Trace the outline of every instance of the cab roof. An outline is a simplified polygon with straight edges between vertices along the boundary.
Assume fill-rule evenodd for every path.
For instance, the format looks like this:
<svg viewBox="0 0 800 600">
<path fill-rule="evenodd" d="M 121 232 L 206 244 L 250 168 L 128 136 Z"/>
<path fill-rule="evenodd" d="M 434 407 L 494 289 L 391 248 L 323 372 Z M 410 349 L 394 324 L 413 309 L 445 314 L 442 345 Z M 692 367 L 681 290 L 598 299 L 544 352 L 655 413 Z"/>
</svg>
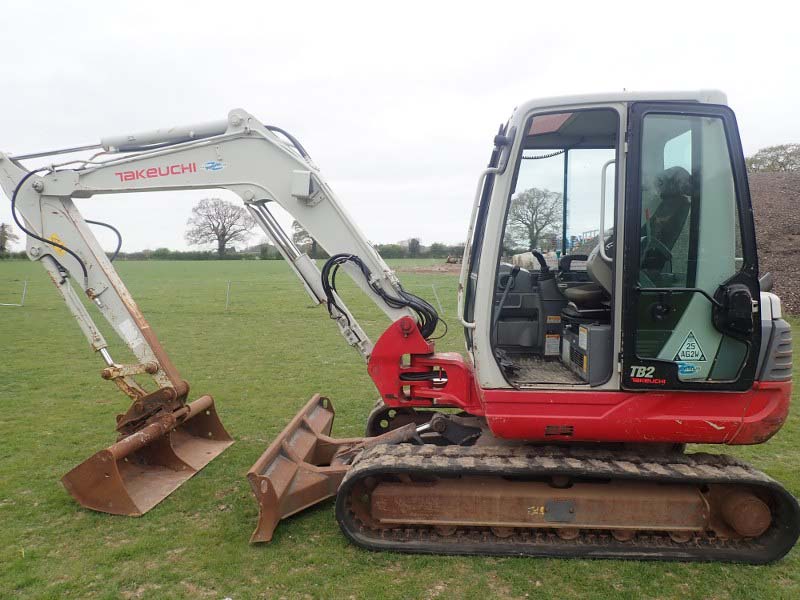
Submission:
<svg viewBox="0 0 800 600">
<path fill-rule="evenodd" d="M 704 90 L 669 91 L 629 91 L 576 95 L 556 96 L 529 100 L 518 107 L 516 112 L 524 114 L 534 110 L 545 108 L 557 108 L 591 104 L 624 103 L 648 101 L 648 102 L 667 101 L 684 101 L 710 104 L 727 105 L 727 97 L 725 93 L 719 90 L 708 89 Z"/>
</svg>

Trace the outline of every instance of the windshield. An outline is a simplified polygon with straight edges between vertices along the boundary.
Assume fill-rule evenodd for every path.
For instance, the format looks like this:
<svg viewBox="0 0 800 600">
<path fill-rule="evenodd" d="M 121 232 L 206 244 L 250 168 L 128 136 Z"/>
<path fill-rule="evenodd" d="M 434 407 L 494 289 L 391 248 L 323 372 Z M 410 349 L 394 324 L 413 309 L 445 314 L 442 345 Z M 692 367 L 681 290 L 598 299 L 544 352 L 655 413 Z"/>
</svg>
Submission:
<svg viewBox="0 0 800 600">
<path fill-rule="evenodd" d="M 511 197 L 503 240 L 503 256 L 508 262 L 514 254 L 535 250 L 546 253 L 554 267 L 558 257 L 567 254 L 588 254 L 598 241 L 600 214 L 599 198 L 602 168 L 605 163 L 615 158 L 618 121 L 617 113 L 609 108 L 533 116 L 527 127 L 527 133 Z M 613 191 L 615 178 L 613 165 L 606 173 L 607 188 Z M 613 217 L 613 202 L 607 202 L 605 222 L 610 224 Z"/>
</svg>

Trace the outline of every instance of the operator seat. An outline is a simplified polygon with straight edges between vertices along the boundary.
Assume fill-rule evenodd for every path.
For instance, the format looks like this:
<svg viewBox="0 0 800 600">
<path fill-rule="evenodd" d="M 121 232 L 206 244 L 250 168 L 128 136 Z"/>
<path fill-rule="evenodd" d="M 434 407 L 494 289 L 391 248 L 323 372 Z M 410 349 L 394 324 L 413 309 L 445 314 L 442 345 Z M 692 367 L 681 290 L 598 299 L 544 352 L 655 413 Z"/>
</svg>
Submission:
<svg viewBox="0 0 800 600">
<path fill-rule="evenodd" d="M 599 253 L 600 245 L 598 244 L 589 255 L 586 264 L 587 273 L 593 282 L 564 289 L 563 293 L 568 302 L 572 303 L 577 311 L 588 309 L 594 310 L 603 308 L 603 301 L 611 296 L 612 276 L 611 263 L 603 260 Z M 613 233 L 605 239 L 606 253 L 610 255 L 613 251 L 614 245 L 614 237 Z"/>
<path fill-rule="evenodd" d="M 691 175 L 684 168 L 676 166 L 662 171 L 655 181 L 655 186 L 658 193 L 659 203 L 652 215 L 647 215 L 650 234 L 665 248 L 671 252 L 675 246 L 685 225 L 690 209 L 690 198 L 692 191 Z M 599 243 L 590 254 L 587 263 L 587 272 L 593 283 L 567 288 L 562 293 L 577 311 L 602 309 L 604 300 L 610 297 L 612 285 L 612 263 L 604 261 L 599 253 L 600 248 Z M 647 276 L 654 281 L 658 281 L 668 260 L 662 254 L 644 250 L 641 261 L 641 274 Z M 614 232 L 606 238 L 606 254 L 612 257 L 614 245 Z"/>
<path fill-rule="evenodd" d="M 669 284 L 669 279 L 672 275 L 672 255 L 685 227 L 691 209 L 692 181 L 691 176 L 683 167 L 675 166 L 661 172 L 655 181 L 659 202 L 652 214 L 643 215 L 647 220 L 643 228 L 642 246 L 640 264 L 640 276 L 643 285 L 660 287 Z"/>
</svg>

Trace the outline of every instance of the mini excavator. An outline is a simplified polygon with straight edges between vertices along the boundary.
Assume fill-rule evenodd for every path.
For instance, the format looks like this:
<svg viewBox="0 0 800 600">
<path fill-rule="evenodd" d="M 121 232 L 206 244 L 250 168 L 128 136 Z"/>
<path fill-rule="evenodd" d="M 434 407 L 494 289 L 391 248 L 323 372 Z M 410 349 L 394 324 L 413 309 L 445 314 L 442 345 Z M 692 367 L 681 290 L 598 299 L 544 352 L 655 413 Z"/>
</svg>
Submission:
<svg viewBox="0 0 800 600">
<path fill-rule="evenodd" d="M 100 144 L 26 155 L 0 155 L 0 179 L 17 224 L 27 235 L 27 255 L 45 268 L 102 363 L 102 378 L 112 381 L 132 400 L 127 412 L 116 417 L 117 440 L 63 477 L 65 488 L 86 508 L 117 514 L 141 516 L 233 443 L 207 394 L 194 399 L 94 236 L 72 201 L 102 194 L 219 188 L 234 192 L 285 259 L 315 304 L 323 304 L 346 341 L 362 355 L 379 394 L 362 438 L 331 438 L 334 410 L 329 397 L 314 395 L 247 473 L 261 511 L 253 542 L 269 541 L 280 520 L 334 495 L 336 517 L 345 536 L 363 548 L 406 552 L 721 561 L 764 563 L 779 559 L 793 547 L 800 531 L 797 500 L 771 477 L 728 455 L 685 452 L 686 444 L 761 444 L 778 432 L 787 417 L 791 395 L 792 335 L 768 275 L 759 276 L 755 233 L 745 164 L 735 116 L 721 91 L 622 93 L 538 99 L 521 104 L 494 137 L 489 165 L 478 178 L 458 285 L 458 318 L 464 334 L 467 354 L 435 352 L 433 339 L 441 321 L 433 305 L 406 290 L 346 212 L 303 146 L 292 135 L 237 108 L 226 120 L 102 139 Z M 392 322 L 373 344 L 337 292 L 336 279 L 343 270 Z M 321 268 L 295 245 L 274 213 L 276 205 L 295 218 L 330 256 Z M 99 311 L 136 357 L 136 364 L 117 364 L 88 309 Z M 97 150 L 92 157 L 26 170 L 24 160 Z"/>
</svg>

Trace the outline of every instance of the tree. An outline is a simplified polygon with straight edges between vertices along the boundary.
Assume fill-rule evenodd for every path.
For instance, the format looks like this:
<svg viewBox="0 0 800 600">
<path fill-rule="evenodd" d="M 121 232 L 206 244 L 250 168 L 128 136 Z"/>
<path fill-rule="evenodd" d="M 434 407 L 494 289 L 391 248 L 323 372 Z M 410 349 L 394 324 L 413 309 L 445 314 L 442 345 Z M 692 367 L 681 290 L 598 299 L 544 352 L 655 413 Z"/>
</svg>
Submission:
<svg viewBox="0 0 800 600">
<path fill-rule="evenodd" d="M 786 144 L 762 148 L 752 156 L 746 159 L 747 169 L 754 172 L 785 172 L 800 171 L 800 144 Z"/>
<path fill-rule="evenodd" d="M 265 260 L 279 259 L 281 256 L 278 252 L 276 248 L 272 245 L 268 243 L 264 243 L 260 245 L 259 254 L 260 259 Z"/>
<path fill-rule="evenodd" d="M 408 250 L 399 244 L 383 244 L 375 246 L 375 248 L 383 259 L 405 258 L 408 256 Z"/>
<path fill-rule="evenodd" d="M 448 256 L 448 248 L 445 244 L 437 242 L 433 242 L 430 246 L 428 250 L 428 255 L 433 258 L 444 258 Z"/>
<path fill-rule="evenodd" d="M 251 236 L 251 230 L 255 224 L 252 218 L 244 208 L 218 198 L 202 199 L 192 210 L 192 215 L 186 224 L 190 227 L 185 236 L 187 241 L 193 245 L 216 244 L 218 256 L 223 258 L 229 244 L 236 242 L 244 242 Z"/>
<path fill-rule="evenodd" d="M 295 220 L 292 224 L 292 229 L 293 233 L 292 237 L 294 244 L 308 252 L 311 258 L 317 258 L 317 254 L 318 246 L 316 241 L 300 223 Z"/>
<path fill-rule="evenodd" d="M 516 195 L 511 201 L 506 229 L 506 238 L 503 243 L 509 250 L 515 247 L 524 246 L 527 250 L 539 248 L 547 234 L 557 233 L 561 219 L 562 197 L 560 193 L 538 188 L 531 188 Z"/>
<path fill-rule="evenodd" d="M 414 258 L 418 256 L 420 252 L 420 246 L 421 246 L 419 238 L 411 238 L 408 242 L 408 250 L 410 258 Z"/>
<path fill-rule="evenodd" d="M 10 224 L 0 223 L 0 253 L 4 253 L 10 250 L 10 243 L 19 241 L 19 236 L 14 233 Z"/>
</svg>

